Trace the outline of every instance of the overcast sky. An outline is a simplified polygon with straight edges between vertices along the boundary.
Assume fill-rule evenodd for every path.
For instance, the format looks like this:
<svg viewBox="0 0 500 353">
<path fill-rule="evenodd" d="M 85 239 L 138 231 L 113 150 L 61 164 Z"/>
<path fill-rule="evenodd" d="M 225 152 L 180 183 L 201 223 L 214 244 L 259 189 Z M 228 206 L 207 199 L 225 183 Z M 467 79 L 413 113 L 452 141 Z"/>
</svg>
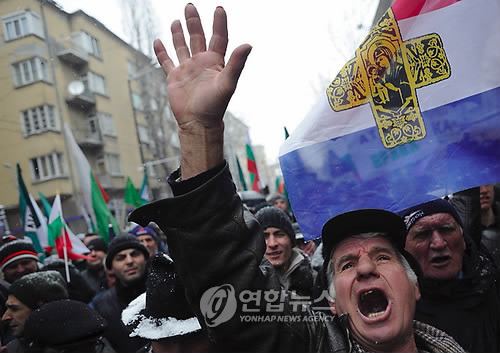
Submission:
<svg viewBox="0 0 500 353">
<path fill-rule="evenodd" d="M 234 0 L 203 0 L 191 2 L 198 8 L 207 38 L 211 35 L 213 11 L 217 5 L 223 5 L 228 15 L 229 53 L 240 44 L 248 43 L 254 46 L 228 110 L 249 125 L 252 144 L 264 145 L 268 161 L 272 163 L 277 160 L 280 146 L 284 139 L 284 125 L 291 134 L 346 61 L 352 57 L 356 48 L 369 30 L 378 4 L 378 0 L 311 0 L 307 1 L 263 0 L 240 1 Z M 127 42 L 119 7 L 120 0 L 56 0 L 68 13 L 81 9 L 101 22 Z M 184 6 L 189 1 L 169 0 L 152 0 L 158 19 L 158 36 L 165 44 L 170 55 L 174 53 L 171 43 L 170 25 L 174 19 L 181 19 L 184 26 Z"/>
</svg>

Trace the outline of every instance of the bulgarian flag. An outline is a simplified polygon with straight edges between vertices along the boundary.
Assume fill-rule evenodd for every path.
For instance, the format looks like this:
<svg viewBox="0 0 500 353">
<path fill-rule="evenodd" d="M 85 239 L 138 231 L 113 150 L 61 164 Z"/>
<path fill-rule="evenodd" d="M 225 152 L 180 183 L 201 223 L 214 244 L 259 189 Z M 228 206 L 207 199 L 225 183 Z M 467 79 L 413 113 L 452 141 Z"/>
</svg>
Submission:
<svg viewBox="0 0 500 353">
<path fill-rule="evenodd" d="M 77 143 L 68 125 L 64 124 L 65 133 L 76 167 L 77 173 L 79 177 L 81 190 L 83 196 L 85 208 L 90 216 L 92 221 L 97 227 L 97 231 L 107 243 L 109 240 L 109 235 L 108 224 L 111 223 L 116 233 L 119 232 L 117 224 L 106 203 L 103 195 L 99 187 L 97 180 L 91 170 L 88 161 Z"/>
<path fill-rule="evenodd" d="M 59 258 L 70 259 L 87 259 L 89 257 L 82 255 L 89 252 L 88 248 L 78 239 L 64 221 L 59 193 L 58 192 L 54 201 L 49 218 L 48 230 L 49 234 L 49 245 L 56 248 Z"/>
<path fill-rule="evenodd" d="M 251 146 L 249 136 L 247 135 L 246 151 L 247 153 L 247 167 L 250 175 L 251 185 L 252 183 L 251 190 L 255 191 L 260 192 L 260 183 L 258 170 L 256 162 Z"/>
</svg>

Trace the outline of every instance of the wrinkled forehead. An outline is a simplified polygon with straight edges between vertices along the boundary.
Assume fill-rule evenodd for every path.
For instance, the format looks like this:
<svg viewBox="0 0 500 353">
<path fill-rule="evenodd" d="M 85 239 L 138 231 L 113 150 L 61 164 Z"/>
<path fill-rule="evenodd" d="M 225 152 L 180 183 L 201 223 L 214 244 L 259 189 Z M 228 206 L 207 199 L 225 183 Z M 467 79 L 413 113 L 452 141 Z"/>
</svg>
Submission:
<svg viewBox="0 0 500 353">
<path fill-rule="evenodd" d="M 330 259 L 334 265 L 339 258 L 349 255 L 354 255 L 363 252 L 371 253 L 381 251 L 385 251 L 396 254 L 396 250 L 391 242 L 385 237 L 381 235 L 371 234 L 368 236 L 364 234 L 360 234 L 349 237 L 341 241 L 333 250 Z"/>
<path fill-rule="evenodd" d="M 458 225 L 456 220 L 451 214 L 442 212 L 444 213 L 437 213 L 425 216 L 421 218 L 417 221 L 415 223 L 410 230 L 410 232 L 423 228 L 428 227 L 432 227 L 441 225 L 450 224 Z"/>
</svg>

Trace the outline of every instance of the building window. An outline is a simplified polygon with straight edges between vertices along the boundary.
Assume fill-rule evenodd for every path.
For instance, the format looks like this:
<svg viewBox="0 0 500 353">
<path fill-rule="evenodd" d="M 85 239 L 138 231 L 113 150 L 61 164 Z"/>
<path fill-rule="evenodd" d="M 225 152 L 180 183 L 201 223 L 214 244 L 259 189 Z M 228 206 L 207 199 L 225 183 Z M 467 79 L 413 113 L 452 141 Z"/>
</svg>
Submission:
<svg viewBox="0 0 500 353">
<path fill-rule="evenodd" d="M 87 52 L 95 56 L 100 58 L 102 57 L 100 47 L 99 40 L 94 37 L 86 32 L 82 32 L 84 40 L 83 41 L 83 45 Z"/>
<path fill-rule="evenodd" d="M 143 105 L 141 96 L 136 93 L 133 92 L 132 95 L 132 99 L 133 107 L 137 110 L 143 111 L 144 110 L 144 106 Z"/>
<path fill-rule="evenodd" d="M 45 155 L 33 158 L 30 161 L 32 176 L 34 181 L 43 181 L 48 180 L 59 177 L 65 176 L 65 172 L 63 158 L 63 154 L 58 152 L 52 152 L 52 153 Z"/>
<path fill-rule="evenodd" d="M 24 11 L 20 12 L 17 12 L 3 17 L 4 35 L 6 41 L 12 40 L 26 36 L 32 34 L 34 34 L 42 38 L 44 38 L 40 17 L 36 13 L 29 11 Z"/>
<path fill-rule="evenodd" d="M 129 78 L 133 78 L 136 74 L 137 70 L 136 69 L 136 65 L 129 61 L 127 61 L 127 66 L 128 76 Z"/>
<path fill-rule="evenodd" d="M 103 95 L 107 95 L 107 90 L 105 81 L 104 77 L 98 74 L 89 71 L 89 72 L 81 76 L 81 79 L 86 89 L 86 90 Z"/>
<path fill-rule="evenodd" d="M 24 136 L 28 136 L 42 133 L 48 131 L 59 131 L 57 124 L 56 114 L 54 106 L 50 105 L 42 105 L 21 112 L 20 116 L 22 129 Z"/>
<path fill-rule="evenodd" d="M 116 136 L 116 134 L 113 122 L 112 116 L 109 114 L 101 112 L 99 112 L 98 115 L 102 133 L 105 135 L 110 136 Z"/>
<path fill-rule="evenodd" d="M 120 176 L 123 174 L 121 168 L 120 159 L 118 154 L 106 154 L 106 157 L 109 174 L 113 176 Z"/>
<path fill-rule="evenodd" d="M 33 57 L 33 58 L 13 64 L 14 72 L 14 76 L 15 86 L 17 87 L 29 84 L 38 81 L 49 81 L 49 78 L 47 68 L 47 63 L 45 59 L 38 57 Z"/>
<path fill-rule="evenodd" d="M 149 144 L 150 142 L 149 135 L 148 131 L 146 127 L 141 125 L 137 125 L 138 132 L 139 136 L 139 139 L 141 143 Z"/>
</svg>

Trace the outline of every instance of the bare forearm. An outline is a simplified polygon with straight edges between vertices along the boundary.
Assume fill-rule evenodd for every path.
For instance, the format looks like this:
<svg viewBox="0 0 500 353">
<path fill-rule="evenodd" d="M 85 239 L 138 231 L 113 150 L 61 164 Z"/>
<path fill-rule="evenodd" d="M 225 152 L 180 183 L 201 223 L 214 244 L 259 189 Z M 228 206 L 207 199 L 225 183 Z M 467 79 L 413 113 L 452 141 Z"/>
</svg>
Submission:
<svg viewBox="0 0 500 353">
<path fill-rule="evenodd" d="M 181 167 L 182 179 L 186 180 L 221 164 L 224 158 L 223 153 L 223 139 L 224 125 L 222 121 L 217 125 L 209 128 L 197 125 L 184 128 L 179 127 L 179 136 L 181 151 Z"/>
</svg>

